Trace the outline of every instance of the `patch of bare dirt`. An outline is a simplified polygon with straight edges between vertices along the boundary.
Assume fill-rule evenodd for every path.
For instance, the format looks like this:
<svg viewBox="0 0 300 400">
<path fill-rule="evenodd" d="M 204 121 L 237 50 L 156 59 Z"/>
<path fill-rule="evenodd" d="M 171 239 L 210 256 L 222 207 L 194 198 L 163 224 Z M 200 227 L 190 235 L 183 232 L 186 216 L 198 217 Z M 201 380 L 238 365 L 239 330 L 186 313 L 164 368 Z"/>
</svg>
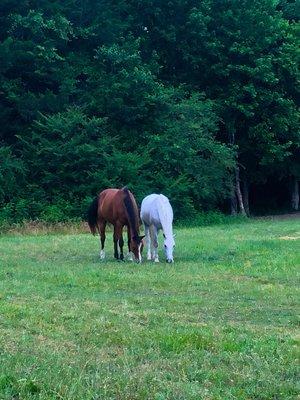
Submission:
<svg viewBox="0 0 300 400">
<path fill-rule="evenodd" d="M 299 240 L 300 238 L 300 236 L 283 236 L 278 238 L 281 240 Z"/>
</svg>

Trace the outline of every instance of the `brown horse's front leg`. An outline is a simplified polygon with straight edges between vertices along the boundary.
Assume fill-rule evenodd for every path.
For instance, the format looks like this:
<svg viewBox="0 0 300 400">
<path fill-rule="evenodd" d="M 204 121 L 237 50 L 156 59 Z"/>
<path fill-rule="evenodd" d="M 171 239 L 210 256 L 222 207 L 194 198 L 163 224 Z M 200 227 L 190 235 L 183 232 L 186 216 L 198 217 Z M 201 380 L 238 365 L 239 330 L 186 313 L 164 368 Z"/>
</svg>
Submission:
<svg viewBox="0 0 300 400">
<path fill-rule="evenodd" d="M 121 224 L 117 224 L 116 227 L 116 235 L 117 237 L 120 250 L 120 260 L 123 260 L 124 258 L 123 250 L 124 242 L 122 233 L 123 227 Z"/>
<path fill-rule="evenodd" d="M 127 229 L 127 233 L 128 245 L 128 250 L 130 254 L 131 252 L 131 245 L 130 247 L 131 239 L 131 235 L 130 228 L 128 225 Z"/>
<path fill-rule="evenodd" d="M 119 259 L 118 248 L 118 239 L 117 228 L 118 227 L 114 226 L 114 232 L 113 236 L 114 246 L 114 257 L 117 259 Z"/>
<path fill-rule="evenodd" d="M 116 259 L 120 259 L 119 258 L 122 260 L 124 259 L 123 250 L 124 242 L 122 234 L 122 225 L 118 224 L 116 224 L 114 231 L 114 255 Z M 120 250 L 120 254 L 119 256 L 118 250 L 118 246 L 119 245 Z"/>
<path fill-rule="evenodd" d="M 131 233 L 130 228 L 131 227 L 127 226 L 127 235 L 128 251 L 128 255 L 126 256 L 129 261 L 133 261 L 133 258 L 131 250 Z"/>
<path fill-rule="evenodd" d="M 122 234 L 122 231 L 121 231 L 119 240 L 120 254 L 120 259 L 123 260 L 124 258 L 123 250 L 124 242 Z"/>
</svg>

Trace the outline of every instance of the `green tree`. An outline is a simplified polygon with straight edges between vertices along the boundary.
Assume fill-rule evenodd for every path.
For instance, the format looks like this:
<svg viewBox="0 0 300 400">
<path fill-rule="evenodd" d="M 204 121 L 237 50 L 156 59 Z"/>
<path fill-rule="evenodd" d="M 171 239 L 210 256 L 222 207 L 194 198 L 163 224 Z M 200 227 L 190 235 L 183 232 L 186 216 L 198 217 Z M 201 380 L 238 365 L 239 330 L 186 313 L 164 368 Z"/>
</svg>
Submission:
<svg viewBox="0 0 300 400">
<path fill-rule="evenodd" d="M 297 1 L 249 0 L 173 0 L 166 3 L 160 0 L 76 1 L 47 0 L 22 2 L 4 0 L 0 6 L 0 131 L 3 186 L 0 202 L 21 218 L 43 218 L 54 220 L 70 216 L 82 215 L 82 209 L 91 196 L 104 187 L 129 185 L 140 198 L 151 191 L 163 191 L 173 199 L 178 215 L 218 206 L 231 196 L 232 210 L 238 202 L 240 211 L 248 211 L 248 194 L 252 184 L 265 183 L 269 179 L 290 180 L 293 208 L 297 208 L 299 172 L 299 114 L 298 109 L 299 83 L 298 18 Z M 11 184 L 7 184 L 4 176 L 11 176 Z"/>
<path fill-rule="evenodd" d="M 234 166 L 234 151 L 216 140 L 217 126 L 218 119 L 212 102 L 204 99 L 201 95 L 194 95 L 186 97 L 184 92 L 178 94 L 178 91 L 170 90 L 166 100 L 166 111 L 158 121 L 156 130 L 151 134 L 147 148 L 147 152 L 150 156 L 150 164 L 146 169 L 144 179 L 150 181 L 151 190 L 166 193 L 172 200 L 179 215 L 183 216 L 188 214 L 192 215 L 196 211 L 203 209 L 214 209 L 230 192 L 230 175 Z"/>
<path fill-rule="evenodd" d="M 289 159 L 290 155 L 297 146 L 299 134 L 299 119 L 295 99 L 298 89 L 296 84 L 298 76 L 297 67 L 296 35 L 292 35 L 289 23 L 276 8 L 276 2 L 270 0 L 258 1 L 242 0 L 207 0 L 200 3 L 186 0 L 182 1 L 178 0 L 170 3 L 156 2 L 146 2 L 140 9 L 143 16 L 142 23 L 147 29 L 144 39 L 147 54 L 156 49 L 161 67 L 160 78 L 170 83 L 183 83 L 193 91 L 203 91 L 219 105 L 219 113 L 222 123 L 220 127 L 219 137 L 226 143 L 237 145 L 238 151 L 236 174 L 233 180 L 241 211 L 245 210 L 244 202 L 247 202 L 247 187 L 251 182 L 265 181 L 274 170 L 277 164 Z M 244 200 L 240 184 L 240 180 L 244 181 Z"/>
</svg>

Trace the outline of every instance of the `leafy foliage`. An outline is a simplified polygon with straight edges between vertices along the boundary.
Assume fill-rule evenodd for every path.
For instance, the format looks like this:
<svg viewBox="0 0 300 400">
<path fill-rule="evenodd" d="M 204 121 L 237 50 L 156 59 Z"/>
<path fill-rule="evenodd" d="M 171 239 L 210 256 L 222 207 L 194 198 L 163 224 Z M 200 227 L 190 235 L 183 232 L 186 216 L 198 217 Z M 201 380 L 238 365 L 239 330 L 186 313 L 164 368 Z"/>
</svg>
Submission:
<svg viewBox="0 0 300 400">
<path fill-rule="evenodd" d="M 1 146 L 0 149 L 0 202 L 4 203 L 5 202 L 11 200 L 19 194 L 18 191 L 20 186 L 22 185 L 25 171 L 24 170 L 24 164 L 21 160 L 14 156 L 10 148 L 6 146 Z"/>
<path fill-rule="evenodd" d="M 299 111 L 297 107 L 299 92 L 299 56 L 298 45 L 299 21 L 296 3 L 291 1 L 207 0 L 140 1 L 92 2 L 32 0 L 28 2 L 3 1 L 0 6 L 0 96 L 1 102 L 0 195 L 1 213 L 15 220 L 24 218 L 63 219 L 83 216 L 87 202 L 100 190 L 109 186 L 129 185 L 139 199 L 152 191 L 160 191 L 170 196 L 178 216 L 194 215 L 195 211 L 219 208 L 231 196 L 234 170 L 239 167 L 241 180 L 248 184 L 264 183 L 275 176 L 277 180 L 299 179 Z"/>
</svg>

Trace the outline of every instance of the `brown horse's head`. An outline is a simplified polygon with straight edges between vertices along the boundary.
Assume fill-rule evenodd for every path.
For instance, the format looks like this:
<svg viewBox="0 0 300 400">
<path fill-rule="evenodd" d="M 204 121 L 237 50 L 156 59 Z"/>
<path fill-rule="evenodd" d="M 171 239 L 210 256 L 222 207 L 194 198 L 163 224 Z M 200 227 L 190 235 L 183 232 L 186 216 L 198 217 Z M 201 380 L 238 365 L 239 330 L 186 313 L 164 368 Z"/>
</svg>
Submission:
<svg viewBox="0 0 300 400">
<path fill-rule="evenodd" d="M 144 236 L 135 236 L 131 239 L 130 244 L 130 249 L 134 255 L 135 259 L 137 262 L 141 262 L 142 260 L 142 253 L 144 245 L 143 240 L 143 238 L 146 236 L 142 235 Z"/>
</svg>

